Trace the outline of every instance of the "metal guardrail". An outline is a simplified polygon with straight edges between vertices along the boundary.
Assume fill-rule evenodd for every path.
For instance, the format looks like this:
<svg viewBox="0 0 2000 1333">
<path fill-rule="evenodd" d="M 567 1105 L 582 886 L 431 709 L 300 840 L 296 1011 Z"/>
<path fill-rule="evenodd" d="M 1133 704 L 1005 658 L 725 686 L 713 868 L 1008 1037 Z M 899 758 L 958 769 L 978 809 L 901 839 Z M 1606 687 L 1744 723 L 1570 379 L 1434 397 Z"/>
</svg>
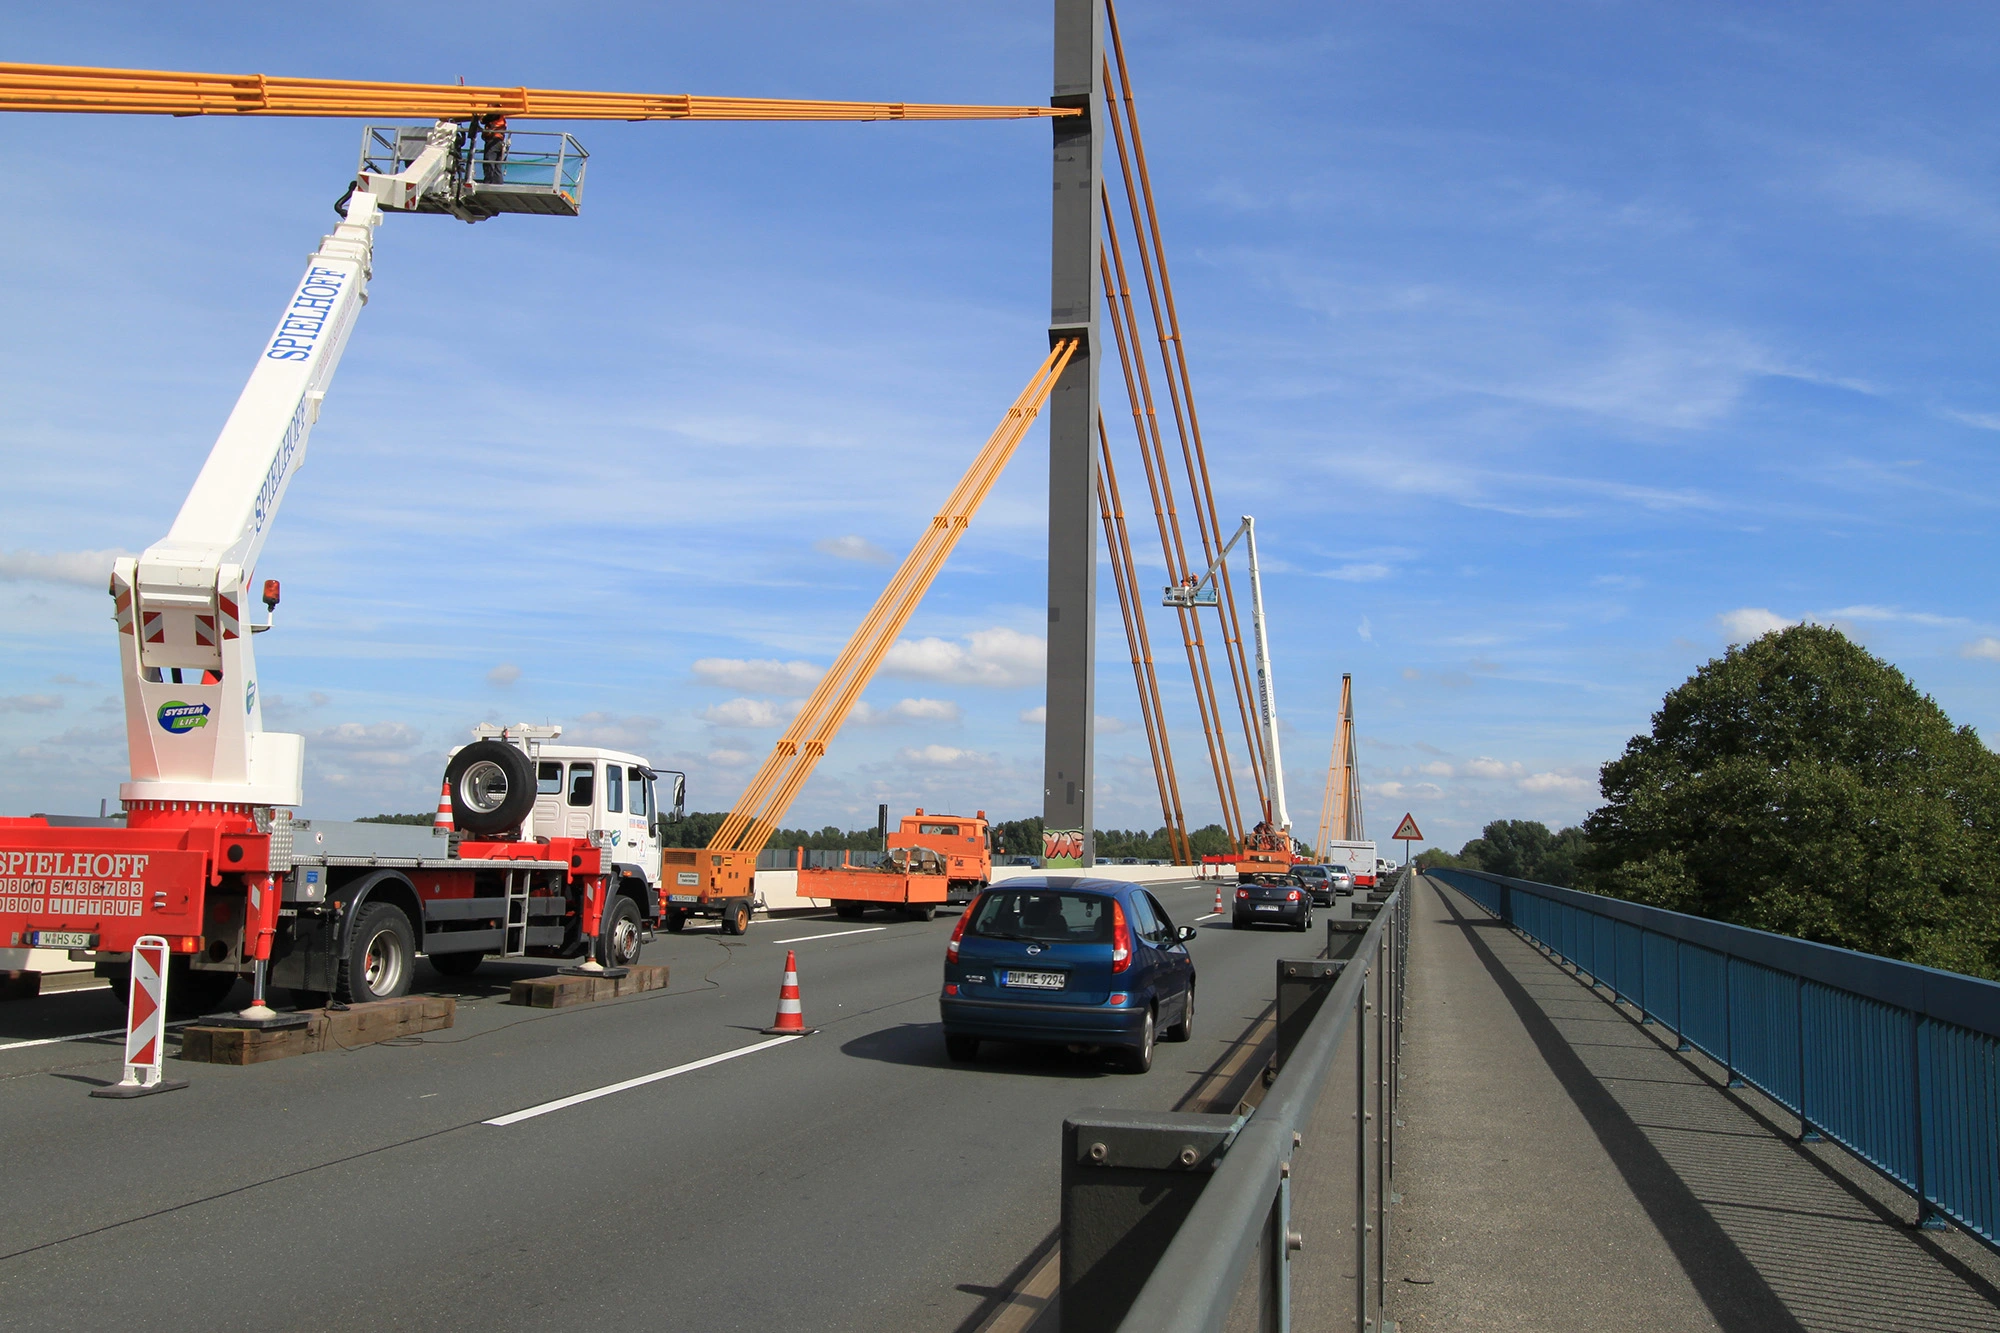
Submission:
<svg viewBox="0 0 2000 1333">
<path fill-rule="evenodd" d="M 1408 874 L 1384 902 L 1373 906 L 1372 922 L 1329 922 L 1327 957 L 1277 961 L 1278 1072 L 1259 1106 L 1240 1116 L 1171 1113 L 1083 1112 L 1066 1119 L 1063 1133 L 1060 1324 L 1065 1333 L 1115 1328 L 1132 1333 L 1211 1333 L 1248 1324 L 1267 1331 L 1289 1329 L 1293 1300 L 1292 1261 L 1307 1241 L 1292 1229 L 1296 1180 L 1323 1185 L 1352 1170 L 1353 1317 L 1359 1331 L 1377 1326 L 1386 1288 L 1385 1244 L 1389 1217 L 1410 898 Z M 1351 1046 L 1352 1078 L 1335 1079 L 1336 1057 Z M 1350 1120 L 1353 1128 L 1346 1143 L 1330 1126 Z"/>
<path fill-rule="evenodd" d="M 1458 890 L 1589 981 L 1640 1012 L 1642 1024 L 1659 1024 L 1724 1067 L 1730 1087 L 1748 1083 L 1799 1117 L 1802 1140 L 1832 1139 L 1913 1195 L 1919 1227 L 1938 1228 L 1947 1217 L 1990 1246 L 2000 1249 L 2000 984 L 1615 899 L 1476 871 L 1434 869 L 1427 873 Z"/>
</svg>

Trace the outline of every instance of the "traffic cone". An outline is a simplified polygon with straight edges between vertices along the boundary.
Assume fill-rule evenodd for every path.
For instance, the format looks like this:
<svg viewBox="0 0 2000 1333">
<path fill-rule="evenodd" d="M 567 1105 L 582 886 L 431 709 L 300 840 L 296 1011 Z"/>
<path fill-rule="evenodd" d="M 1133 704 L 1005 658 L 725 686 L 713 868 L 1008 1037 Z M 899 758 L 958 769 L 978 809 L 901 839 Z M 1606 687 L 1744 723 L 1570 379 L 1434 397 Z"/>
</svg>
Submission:
<svg viewBox="0 0 2000 1333">
<path fill-rule="evenodd" d="M 763 1030 L 766 1035 L 807 1035 L 818 1030 L 807 1028 L 804 1024 L 796 968 L 794 951 L 788 949 L 777 1011 L 773 1025 Z"/>
<path fill-rule="evenodd" d="M 454 824 L 450 794 L 449 781 L 441 782 L 441 794 L 433 826 L 449 832 L 454 830 Z"/>
<path fill-rule="evenodd" d="M 1219 915 L 1223 913 L 1224 909 L 1224 896 L 1223 889 L 1218 881 L 1215 896 L 1214 912 Z"/>
</svg>

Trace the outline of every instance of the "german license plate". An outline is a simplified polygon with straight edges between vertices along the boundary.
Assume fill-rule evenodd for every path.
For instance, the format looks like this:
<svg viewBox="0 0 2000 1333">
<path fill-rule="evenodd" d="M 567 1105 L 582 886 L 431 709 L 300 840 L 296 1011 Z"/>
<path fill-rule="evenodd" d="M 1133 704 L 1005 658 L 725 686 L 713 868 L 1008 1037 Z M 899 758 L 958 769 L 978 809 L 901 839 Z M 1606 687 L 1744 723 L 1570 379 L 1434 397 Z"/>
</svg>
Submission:
<svg viewBox="0 0 2000 1333">
<path fill-rule="evenodd" d="M 1000 981 L 1003 986 L 1047 990 L 1058 990 L 1065 987 L 1065 974 L 1053 972 L 1011 970 L 1001 974 Z"/>
<path fill-rule="evenodd" d="M 1280 905 L 1272 904 L 1261 904 L 1256 906 L 1255 910 L 1262 912 L 1276 912 L 1282 909 Z"/>
<path fill-rule="evenodd" d="M 97 945 L 97 937 L 89 932 L 61 931 L 30 931 L 30 947 L 92 949 Z"/>
<path fill-rule="evenodd" d="M 669 896 L 669 901 L 675 903 L 695 903 L 699 902 L 699 895 L 685 895 L 675 894 Z"/>
</svg>

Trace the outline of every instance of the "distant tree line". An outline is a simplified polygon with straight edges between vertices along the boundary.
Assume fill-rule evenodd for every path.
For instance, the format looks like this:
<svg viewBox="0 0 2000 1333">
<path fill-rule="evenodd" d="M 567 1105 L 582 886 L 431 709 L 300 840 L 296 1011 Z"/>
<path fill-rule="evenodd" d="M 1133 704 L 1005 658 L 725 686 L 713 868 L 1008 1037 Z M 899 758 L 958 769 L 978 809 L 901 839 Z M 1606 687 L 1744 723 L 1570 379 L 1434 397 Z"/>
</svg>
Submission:
<svg viewBox="0 0 2000 1333">
<path fill-rule="evenodd" d="M 1580 827 L 1553 832 L 1535 821 L 1492 821 L 1455 856 L 1434 848 L 1416 858 L 1421 866 L 1462 866 L 1580 889 L 1939 968 L 2000 980 L 2000 759 L 1970 727 L 1958 727 L 1898 670 L 1829 627 L 1802 625 L 1775 631 L 1712 660 L 1665 697 L 1648 734 L 1634 737 L 1600 775 L 1604 802 Z"/>
</svg>

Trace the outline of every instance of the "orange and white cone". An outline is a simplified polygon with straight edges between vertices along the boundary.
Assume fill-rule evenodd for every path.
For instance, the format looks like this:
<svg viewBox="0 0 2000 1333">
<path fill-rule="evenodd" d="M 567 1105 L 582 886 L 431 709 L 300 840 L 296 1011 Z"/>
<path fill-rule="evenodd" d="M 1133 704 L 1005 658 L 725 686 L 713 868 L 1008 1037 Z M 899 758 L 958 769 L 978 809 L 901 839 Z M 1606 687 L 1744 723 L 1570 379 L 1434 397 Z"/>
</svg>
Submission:
<svg viewBox="0 0 2000 1333">
<path fill-rule="evenodd" d="M 453 817 L 449 781 L 441 782 L 441 794 L 433 826 L 448 831 L 453 831 L 455 827 Z"/>
<path fill-rule="evenodd" d="M 1214 912 L 1219 915 L 1223 913 L 1224 909 L 1224 892 L 1219 882 L 1218 884 L 1215 896 Z"/>
<path fill-rule="evenodd" d="M 777 1012 L 773 1025 L 763 1030 L 766 1035 L 806 1035 L 818 1030 L 807 1028 L 804 1024 L 796 967 L 794 951 L 788 949 Z"/>
</svg>

